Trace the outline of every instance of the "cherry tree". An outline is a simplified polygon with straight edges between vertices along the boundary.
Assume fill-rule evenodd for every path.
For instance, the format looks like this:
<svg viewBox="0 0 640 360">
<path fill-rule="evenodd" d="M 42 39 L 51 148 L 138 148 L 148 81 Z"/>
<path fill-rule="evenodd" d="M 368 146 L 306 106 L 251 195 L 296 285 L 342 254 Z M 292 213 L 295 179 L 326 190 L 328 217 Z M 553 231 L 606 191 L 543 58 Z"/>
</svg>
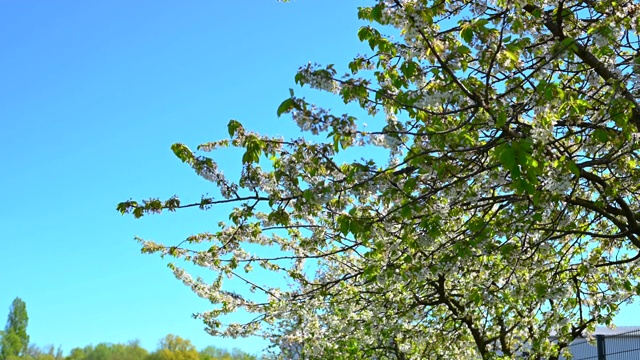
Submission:
<svg viewBox="0 0 640 360">
<path fill-rule="evenodd" d="M 303 134 L 292 140 L 253 132 L 233 120 L 228 125 L 230 138 L 200 145 L 196 152 L 181 144 L 172 145 L 176 156 L 218 187 L 220 195 L 186 203 L 177 198 L 121 202 L 117 210 L 136 216 L 191 207 L 209 208 L 232 203 L 234 208 L 220 228 L 166 244 L 140 239 L 143 251 L 186 260 L 217 275 L 212 283 L 191 276 L 182 266 L 171 265 L 176 277 L 214 305 L 211 311 L 199 314 L 211 334 L 235 337 L 261 334 L 281 350 L 274 356 L 313 359 L 375 358 L 380 359 L 477 359 L 558 358 L 572 340 L 598 324 L 611 324 L 619 306 L 640 294 L 638 261 L 640 257 L 639 80 L 638 34 L 640 6 L 636 1 L 550 0 L 379 0 L 359 9 L 359 19 L 369 21 L 356 35 L 372 49 L 370 54 L 356 56 L 340 73 L 334 65 L 305 65 L 296 73 L 297 84 L 326 91 L 365 110 L 368 115 L 386 119 L 381 126 L 364 126 L 364 120 L 347 114 L 336 114 L 293 93 L 278 107 L 278 115 L 290 115 Z M 221 147 L 243 148 L 243 169 L 237 182 L 226 178 L 210 153 Z M 219 317 L 238 311 L 253 313 L 256 319 L 245 324 L 223 324 Z M 290 286 L 269 286 L 260 282 L 266 271 L 286 277 Z M 388 155 L 340 161 L 340 153 L 367 154 L 375 147 Z M 227 281 L 245 284 L 250 291 L 240 295 L 224 289 Z"/>
</svg>

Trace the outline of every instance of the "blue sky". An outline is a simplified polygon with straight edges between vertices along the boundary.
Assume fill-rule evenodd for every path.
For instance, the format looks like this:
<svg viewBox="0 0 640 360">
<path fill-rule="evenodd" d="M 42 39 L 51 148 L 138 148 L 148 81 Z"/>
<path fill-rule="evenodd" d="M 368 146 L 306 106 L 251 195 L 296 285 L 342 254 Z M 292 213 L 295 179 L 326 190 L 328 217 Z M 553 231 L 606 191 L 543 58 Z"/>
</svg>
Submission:
<svg viewBox="0 0 640 360">
<path fill-rule="evenodd" d="M 357 41 L 356 1 L 300 0 L 285 4 L 273 0 L 172 2 L 166 1 L 38 1 L 0 1 L 0 154 L 3 171 L 0 180 L 3 204 L 0 211 L 0 325 L 14 297 L 25 299 L 30 317 L 29 332 L 33 343 L 62 345 L 66 353 L 73 347 L 102 342 L 121 342 L 138 338 L 147 349 L 154 349 L 158 340 L 170 332 L 190 339 L 197 346 L 238 347 L 255 353 L 267 344 L 256 339 L 232 340 L 212 338 L 203 331 L 203 325 L 189 316 L 209 306 L 176 280 L 160 258 L 141 255 L 133 235 L 170 243 L 200 231 L 211 230 L 224 212 L 190 210 L 135 220 L 114 211 L 119 201 L 157 196 L 164 198 L 177 194 L 187 201 L 215 189 L 172 156 L 169 145 L 178 141 L 192 146 L 225 137 L 228 119 L 237 119 L 253 130 L 275 134 L 295 134 L 290 119 L 275 117 L 276 108 L 287 95 L 297 68 L 309 62 L 345 64 L 357 53 L 368 49 Z M 620 325 L 638 325 L 638 305 L 626 308 L 618 319 Z M 238 170 L 237 159 L 218 159 L 226 173 Z M 329 97 L 315 96 L 323 105 Z"/>
<path fill-rule="evenodd" d="M 277 106 L 287 97 L 297 68 L 311 61 L 344 64 L 363 47 L 357 40 L 358 21 L 355 1 L 304 0 L 285 4 L 271 0 L 230 2 L 212 1 L 175 2 L 155 0 L 94 2 L 76 1 L 0 1 L 0 154 L 3 171 L 0 180 L 4 205 L 0 207 L 0 321 L 2 325 L 12 299 L 18 295 L 26 302 L 30 318 L 29 331 L 33 343 L 62 345 L 64 350 L 99 342 L 119 342 L 139 338 L 144 346 L 152 350 L 159 339 L 170 332 L 190 339 L 200 348 L 210 344 L 222 347 L 239 347 L 255 353 L 266 344 L 252 339 L 235 341 L 210 337 L 190 315 L 209 306 L 176 280 L 160 258 L 141 255 L 133 235 L 170 243 L 199 231 L 211 230 L 223 213 L 192 210 L 135 220 L 114 211 L 118 201 L 179 194 L 184 200 L 197 199 L 203 193 L 215 191 L 212 185 L 197 176 L 171 153 L 169 145 L 179 141 L 194 147 L 200 143 L 227 137 L 226 124 L 233 117 L 255 131 L 293 135 L 290 119 L 275 117 Z M 218 159 L 228 174 L 237 168 L 236 159 Z"/>
</svg>

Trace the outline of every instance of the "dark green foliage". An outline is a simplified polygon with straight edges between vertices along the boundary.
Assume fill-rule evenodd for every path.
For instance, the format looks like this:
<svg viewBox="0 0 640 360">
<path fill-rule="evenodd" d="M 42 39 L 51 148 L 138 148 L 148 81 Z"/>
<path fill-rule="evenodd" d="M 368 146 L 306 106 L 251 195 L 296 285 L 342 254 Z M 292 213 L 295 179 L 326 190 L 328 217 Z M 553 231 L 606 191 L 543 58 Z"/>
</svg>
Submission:
<svg viewBox="0 0 640 360">
<path fill-rule="evenodd" d="M 27 355 L 27 353 L 29 342 L 29 337 L 27 333 L 28 317 L 26 309 L 26 304 L 18 297 L 14 299 L 11 305 L 5 329 L 1 334 L 0 343 L 0 360 L 7 360 L 21 356 Z"/>
</svg>

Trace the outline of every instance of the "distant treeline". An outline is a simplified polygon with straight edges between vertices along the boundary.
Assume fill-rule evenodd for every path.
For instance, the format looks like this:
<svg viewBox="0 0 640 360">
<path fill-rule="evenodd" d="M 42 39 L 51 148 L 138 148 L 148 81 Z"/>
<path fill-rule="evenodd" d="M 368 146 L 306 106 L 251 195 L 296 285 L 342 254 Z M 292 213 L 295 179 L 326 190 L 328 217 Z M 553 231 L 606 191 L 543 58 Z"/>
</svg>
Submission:
<svg viewBox="0 0 640 360">
<path fill-rule="evenodd" d="M 28 319 L 25 302 L 16 297 L 11 305 L 5 329 L 0 332 L 0 360 L 134 360 L 257 360 L 257 357 L 236 349 L 229 351 L 211 346 L 199 351 L 189 340 L 170 334 L 160 340 L 158 347 L 155 351 L 150 353 L 139 345 L 137 340 L 124 344 L 101 343 L 95 346 L 90 345 L 83 348 L 73 348 L 68 356 L 64 356 L 62 350 L 51 346 L 43 348 L 30 344 L 27 331 Z"/>
<path fill-rule="evenodd" d="M 19 359 L 30 360 L 258 360 L 258 357 L 246 353 L 238 349 L 234 349 L 230 351 L 210 346 L 200 351 L 188 340 L 174 335 L 168 335 L 160 341 L 157 349 L 151 353 L 139 345 L 137 340 L 123 344 L 101 343 L 94 346 L 90 345 L 85 347 L 72 349 L 68 356 L 63 356 L 62 349 L 56 349 L 52 346 L 41 348 L 34 345 L 29 346 L 25 354 L 20 356 L 10 356 L 5 360 L 15 360 Z"/>
</svg>

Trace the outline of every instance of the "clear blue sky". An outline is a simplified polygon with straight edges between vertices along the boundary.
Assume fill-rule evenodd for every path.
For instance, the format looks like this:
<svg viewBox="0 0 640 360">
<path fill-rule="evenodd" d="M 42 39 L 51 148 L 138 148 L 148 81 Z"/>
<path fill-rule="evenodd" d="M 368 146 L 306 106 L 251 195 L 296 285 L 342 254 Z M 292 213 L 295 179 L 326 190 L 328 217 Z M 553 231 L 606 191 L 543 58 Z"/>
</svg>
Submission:
<svg viewBox="0 0 640 360">
<path fill-rule="evenodd" d="M 237 347 L 256 353 L 266 344 L 254 339 L 230 340 L 208 337 L 200 322 L 189 317 L 194 312 L 206 310 L 209 305 L 176 280 L 160 258 L 141 255 L 133 235 L 170 243 L 199 231 L 211 230 L 223 212 L 193 210 L 139 219 L 121 216 L 114 210 L 118 201 L 158 196 L 163 198 L 176 194 L 187 200 L 215 190 L 174 157 L 169 148 L 174 141 L 192 145 L 225 137 L 227 120 L 235 117 L 250 128 L 262 132 L 291 134 L 295 131 L 289 119 L 275 117 L 276 106 L 287 96 L 296 69 L 309 61 L 345 65 L 355 53 L 367 51 L 357 40 L 356 2 L 340 0 L 300 0 L 285 4 L 273 0 L 172 2 L 166 1 L 0 1 L 0 144 L 2 204 L 0 208 L 0 326 L 14 297 L 25 299 L 30 317 L 29 332 L 33 343 L 62 345 L 66 353 L 73 347 L 102 342 L 121 342 L 138 338 L 147 349 L 154 349 L 158 340 L 170 332 L 190 339 L 197 346 Z M 640 325 L 638 305 L 632 305 L 619 318 L 619 325 Z M 236 160 L 219 159 L 225 171 L 237 169 Z"/>
<path fill-rule="evenodd" d="M 3 324 L 11 302 L 17 295 L 26 302 L 30 318 L 29 331 L 33 343 L 62 345 L 66 353 L 75 346 L 140 339 L 143 346 L 153 349 L 159 339 L 170 332 L 190 339 L 200 348 L 210 344 L 257 352 L 266 344 L 255 340 L 231 340 L 212 338 L 203 331 L 203 325 L 189 316 L 209 306 L 176 280 L 160 258 L 141 255 L 133 235 L 172 243 L 198 231 L 211 230 L 223 213 L 187 211 L 135 220 L 114 211 L 119 201 L 177 194 L 187 201 L 215 189 L 172 155 L 169 145 L 179 141 L 194 147 L 200 143 L 227 137 L 226 123 L 234 117 L 250 128 L 268 133 L 293 133 L 290 119 L 275 117 L 277 106 L 287 97 L 297 68 L 311 61 L 345 63 L 362 48 L 357 39 L 357 3 L 348 1 L 309 0 L 279 3 L 274 0 L 180 2 L 155 0 L 151 1 L 0 1 L 0 188 L 4 205 L 0 207 L 0 328 Z M 224 169 L 232 173 L 237 163 L 220 159 Z"/>
</svg>

